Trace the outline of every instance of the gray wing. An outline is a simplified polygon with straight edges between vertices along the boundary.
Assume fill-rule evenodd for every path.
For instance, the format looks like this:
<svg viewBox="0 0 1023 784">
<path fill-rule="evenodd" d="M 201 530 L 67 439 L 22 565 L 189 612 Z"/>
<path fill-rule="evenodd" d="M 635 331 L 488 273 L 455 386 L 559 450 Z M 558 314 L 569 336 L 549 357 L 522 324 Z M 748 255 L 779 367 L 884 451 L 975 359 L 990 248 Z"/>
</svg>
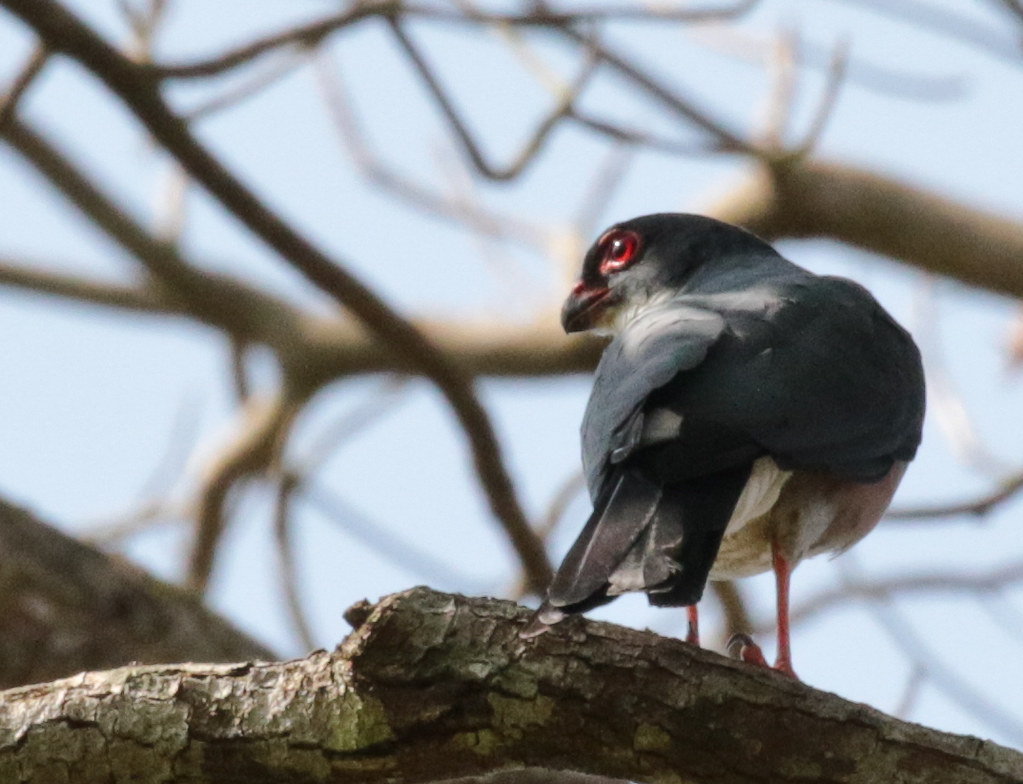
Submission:
<svg viewBox="0 0 1023 784">
<path fill-rule="evenodd" d="M 825 469 L 853 481 L 872 482 L 886 475 L 896 460 L 911 460 L 919 444 L 924 410 L 924 383 L 920 355 L 911 338 L 862 287 L 846 279 L 821 277 L 790 285 L 781 295 L 782 306 L 770 312 L 724 312 L 729 327 L 705 361 L 691 372 L 679 374 L 648 397 L 645 406 L 648 418 L 663 409 L 683 418 L 679 439 L 654 447 L 660 459 L 652 461 L 666 467 L 681 457 L 700 460 L 708 457 L 707 451 L 721 448 L 710 438 L 702 449 L 697 439 L 687 436 L 687 428 L 745 436 L 787 469 Z"/>
<path fill-rule="evenodd" d="M 662 306 L 649 308 L 632 322 L 627 330 L 617 336 L 604 351 L 595 374 L 594 384 L 581 427 L 583 465 L 592 501 L 596 500 L 601 491 L 609 465 L 623 460 L 639 445 L 644 427 L 644 405 L 649 395 L 682 373 L 698 366 L 725 330 L 725 319 L 718 313 L 668 302 Z M 662 418 L 669 429 L 673 423 L 671 415 Z"/>
</svg>

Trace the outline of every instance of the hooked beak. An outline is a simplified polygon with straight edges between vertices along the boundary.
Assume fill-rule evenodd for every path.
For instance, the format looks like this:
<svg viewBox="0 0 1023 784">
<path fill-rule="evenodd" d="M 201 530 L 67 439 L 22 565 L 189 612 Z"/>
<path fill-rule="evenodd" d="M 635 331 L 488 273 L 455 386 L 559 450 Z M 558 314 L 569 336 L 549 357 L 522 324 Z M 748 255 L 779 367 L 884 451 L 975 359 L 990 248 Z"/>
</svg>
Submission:
<svg viewBox="0 0 1023 784">
<path fill-rule="evenodd" d="M 566 333 L 570 333 L 588 330 L 598 324 L 601 316 L 612 302 L 611 291 L 607 287 L 589 288 L 581 280 L 574 288 L 564 303 L 561 314 L 561 323 Z"/>
</svg>

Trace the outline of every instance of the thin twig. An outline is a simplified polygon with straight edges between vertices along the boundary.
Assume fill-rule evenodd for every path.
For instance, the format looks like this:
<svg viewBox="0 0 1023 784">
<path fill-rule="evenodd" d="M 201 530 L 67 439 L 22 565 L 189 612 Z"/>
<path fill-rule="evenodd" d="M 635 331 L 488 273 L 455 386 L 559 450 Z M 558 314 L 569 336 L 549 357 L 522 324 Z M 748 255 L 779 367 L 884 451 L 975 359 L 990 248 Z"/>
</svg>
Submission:
<svg viewBox="0 0 1023 784">
<path fill-rule="evenodd" d="M 945 345 L 937 327 L 941 322 L 936 294 L 937 277 L 929 274 L 918 288 L 914 304 L 919 314 L 915 334 L 926 362 L 928 403 L 933 418 L 945 433 L 956 455 L 960 460 L 992 477 L 1000 477 L 1014 468 L 989 448 L 980 435 L 945 360 Z"/>
<path fill-rule="evenodd" d="M 738 585 L 733 579 L 723 581 L 713 581 L 709 583 L 714 594 L 721 604 L 725 618 L 725 630 L 724 641 L 736 633 L 752 633 L 753 625 L 746 602 Z"/>
<path fill-rule="evenodd" d="M 241 480 L 267 471 L 283 448 L 293 421 L 305 401 L 301 398 L 280 393 L 270 398 L 249 398 L 242 411 L 242 421 L 232 430 L 229 442 L 221 445 L 215 456 L 207 462 L 197 495 L 195 515 L 195 534 L 189 556 L 187 585 L 201 595 L 207 587 L 228 515 L 226 509 L 229 493 Z"/>
<path fill-rule="evenodd" d="M 375 423 L 384 415 L 391 412 L 401 399 L 409 380 L 407 376 L 391 375 L 375 387 L 372 392 L 366 395 L 362 402 L 351 410 L 346 412 L 335 421 L 322 427 L 314 443 L 306 449 L 303 458 L 291 460 L 290 468 L 291 472 L 309 478 L 344 443 Z"/>
<path fill-rule="evenodd" d="M 154 42 L 159 25 L 163 20 L 167 5 L 166 0 L 148 0 L 145 10 L 138 10 L 127 0 L 118 0 L 117 4 L 128 23 L 133 35 L 133 40 L 129 48 L 133 58 L 141 63 L 151 61 Z"/>
<path fill-rule="evenodd" d="M 893 602 L 872 603 L 872 615 L 912 663 L 924 671 L 926 678 L 938 689 L 962 708 L 992 728 L 1014 739 L 1018 743 L 1023 742 L 1023 724 L 1015 715 L 982 696 L 965 682 L 961 676 L 942 662 L 920 636 L 913 630 L 912 625 Z M 843 579 L 854 579 L 855 567 L 850 555 L 846 555 L 839 563 Z"/>
<path fill-rule="evenodd" d="M 739 152 L 759 157 L 761 151 L 699 107 L 691 100 L 647 73 L 636 64 L 602 43 L 571 28 L 558 28 L 562 35 L 588 48 L 593 55 L 619 73 L 673 113 L 707 134 L 716 141 L 717 149 L 722 152 Z"/>
<path fill-rule="evenodd" d="M 517 243 L 532 249 L 540 248 L 546 232 L 539 227 L 510 217 L 489 212 L 478 204 L 455 199 L 436 193 L 387 167 L 371 150 L 367 135 L 361 126 L 350 104 L 339 69 L 330 62 L 327 54 L 320 52 L 314 60 L 316 73 L 327 110 L 338 137 L 355 164 L 369 182 L 426 214 L 462 225 L 474 232 L 500 241 Z"/>
<path fill-rule="evenodd" d="M 247 351 L 249 346 L 247 342 L 235 336 L 229 336 L 230 348 L 230 377 L 232 390 L 238 403 L 242 403 L 250 397 L 251 390 L 246 367 Z"/>
<path fill-rule="evenodd" d="M 890 510 L 885 514 L 885 519 L 904 521 L 927 520 L 942 517 L 952 517 L 965 515 L 981 517 L 987 514 L 995 507 L 1011 499 L 1023 490 L 1023 471 L 1004 480 L 993 490 L 974 499 L 952 503 L 931 505 L 920 507 Z"/>
<path fill-rule="evenodd" d="M 603 216 L 624 181 L 629 169 L 635 158 L 635 147 L 631 144 L 617 144 L 609 150 L 601 164 L 595 167 L 594 174 L 583 193 L 572 222 L 577 235 L 587 240 L 604 226 Z M 578 270 L 572 269 L 573 279 Z M 578 257 L 584 255 L 581 248 Z M 572 260 L 578 265 L 578 258 Z"/>
<path fill-rule="evenodd" d="M 790 613 L 791 623 L 796 624 L 818 617 L 826 611 L 854 600 L 865 600 L 871 602 L 888 602 L 895 597 L 917 593 L 932 595 L 937 593 L 970 594 L 981 596 L 994 594 L 1009 586 L 1023 583 L 1023 562 L 1014 562 L 998 568 L 972 574 L 933 572 L 870 580 L 847 576 L 839 588 L 826 589 L 799 603 Z M 775 628 L 772 624 L 754 624 L 754 633 L 764 633 Z"/>
<path fill-rule="evenodd" d="M 160 294 L 156 289 L 146 286 L 127 286 L 79 277 L 71 274 L 44 271 L 19 263 L 0 258 L 0 285 L 46 295 L 55 296 L 79 302 L 142 312 L 170 314 L 184 312 L 184 308 Z"/>
<path fill-rule="evenodd" d="M 814 150 L 827 125 L 833 114 L 846 75 L 849 58 L 849 41 L 844 39 L 836 45 L 829 65 L 825 87 L 823 94 L 816 111 L 804 138 L 797 149 L 797 155 L 806 155 Z"/>
<path fill-rule="evenodd" d="M 587 23 L 621 21 L 660 24 L 667 22 L 690 23 L 717 22 L 736 18 L 748 12 L 757 4 L 758 0 L 741 0 L 731 5 L 699 8 L 622 5 L 601 7 L 578 8 L 565 12 L 554 11 L 540 3 L 534 3 L 532 11 L 520 13 L 496 13 L 462 7 L 455 11 L 437 6 L 418 6 L 409 3 L 401 9 L 401 15 L 428 18 L 444 22 L 533 27 L 563 27 Z"/>
<path fill-rule="evenodd" d="M 564 13 L 557 13 L 539 9 L 521 14 L 478 11 L 454 10 L 436 6 L 419 6 L 399 0 L 375 0 L 361 3 L 348 10 L 262 38 L 214 57 L 189 63 L 165 64 L 153 67 L 154 76 L 161 79 L 182 79 L 214 76 L 246 64 L 262 56 L 289 46 L 316 47 L 332 34 L 371 17 L 396 18 L 400 16 L 415 17 L 450 23 L 484 25 L 542 27 L 561 27 L 579 23 L 612 20 L 662 24 L 666 22 L 695 23 L 736 18 L 752 9 L 759 0 L 746 0 L 720 7 L 659 9 L 644 7 L 624 6 L 584 8 Z"/>
<path fill-rule="evenodd" d="M 388 561 L 428 582 L 432 585 L 457 585 L 462 591 L 473 592 L 474 587 L 479 587 L 478 581 L 461 572 L 450 563 L 438 558 L 401 537 L 390 533 L 387 528 L 343 499 L 340 495 L 320 484 L 304 480 L 299 491 L 301 500 L 310 505 L 320 514 L 371 549 L 386 557 Z"/>
<path fill-rule="evenodd" d="M 113 547 L 132 537 L 144 532 L 150 532 L 158 528 L 169 527 L 184 527 L 187 523 L 188 512 L 180 505 L 170 504 L 159 498 L 144 503 L 125 514 L 88 520 L 88 527 L 80 536 L 83 541 L 105 547 Z"/>
<path fill-rule="evenodd" d="M 401 0 L 381 0 L 372 2 L 363 2 L 346 11 L 323 18 L 312 23 L 292 28 L 257 40 L 209 59 L 188 63 L 153 66 L 151 70 L 154 77 L 160 79 L 187 79 L 214 76 L 250 62 L 263 55 L 288 46 L 315 47 L 329 35 L 371 17 L 392 15 L 401 9 Z"/>
<path fill-rule="evenodd" d="M 307 63 L 307 58 L 299 54 L 293 54 L 289 58 L 274 64 L 244 81 L 231 87 L 223 93 L 189 109 L 182 117 L 191 122 L 204 119 L 229 108 L 234 108 L 248 99 L 257 95 Z"/>
<path fill-rule="evenodd" d="M 799 66 L 802 42 L 796 30 L 780 33 L 773 42 L 772 55 L 768 60 L 771 85 L 767 99 L 764 123 L 764 131 L 760 134 L 766 147 L 780 149 L 784 146 L 799 80 Z"/>
<path fill-rule="evenodd" d="M 903 100 L 936 102 L 958 100 L 966 94 L 968 82 L 962 73 L 933 74 L 934 63 L 928 63 L 928 72 L 911 72 L 905 68 L 904 60 L 894 66 L 877 62 L 861 55 L 849 60 L 845 78 L 848 83 L 883 96 Z M 690 39 L 736 61 L 754 65 L 759 69 L 771 59 L 777 45 L 776 39 L 730 27 L 703 31 Z M 821 45 L 809 37 L 802 37 L 799 46 L 800 61 L 803 66 L 826 71 L 832 67 L 834 47 Z"/>
<path fill-rule="evenodd" d="M 971 45 L 987 53 L 1019 64 L 1020 49 L 1018 41 L 1004 36 L 1001 30 L 977 22 L 973 17 L 944 8 L 936 3 L 923 2 L 919 0 L 845 0 L 845 2 L 865 7 L 876 13 L 885 15 L 919 29 L 927 29 L 956 41 Z"/>
<path fill-rule="evenodd" d="M 19 102 L 27 90 L 42 71 L 50 56 L 50 50 L 43 44 L 38 44 L 26 63 L 12 82 L 10 86 L 0 99 L 0 131 L 14 117 Z"/>
<path fill-rule="evenodd" d="M 568 113 L 568 118 L 580 126 L 618 142 L 668 154 L 689 157 L 703 156 L 720 150 L 718 146 L 704 142 L 697 142 L 669 139 L 635 128 L 631 128 L 599 117 L 573 107 Z"/>
<path fill-rule="evenodd" d="M 305 651 L 311 651 L 317 648 L 313 631 L 302 603 L 298 583 L 298 571 L 291 533 L 294 520 L 291 514 L 291 502 L 298 483 L 295 476 L 286 471 L 279 471 L 274 509 L 274 527 L 276 547 L 278 556 L 281 588 L 292 625 Z"/>
<path fill-rule="evenodd" d="M 582 473 L 574 470 L 558 487 L 548 504 L 547 511 L 542 520 L 536 527 L 537 533 L 542 539 L 546 541 L 559 523 L 570 505 L 585 489 L 585 482 Z"/>
<path fill-rule="evenodd" d="M 404 30 L 397 19 L 388 19 L 391 29 L 401 48 L 406 54 L 477 171 L 489 179 L 504 181 L 516 178 L 537 157 L 551 133 L 570 112 L 572 105 L 595 71 L 593 60 L 588 61 L 582 72 L 570 89 L 559 99 L 557 105 L 538 126 L 511 163 L 504 167 L 495 167 L 489 162 L 434 72 Z"/>
<path fill-rule="evenodd" d="M 926 670 L 919 666 L 914 666 L 908 679 L 902 695 L 894 710 L 891 711 L 892 715 L 901 718 L 906 718 L 911 712 L 918 698 L 921 691 L 921 687 L 926 684 Z"/>
</svg>

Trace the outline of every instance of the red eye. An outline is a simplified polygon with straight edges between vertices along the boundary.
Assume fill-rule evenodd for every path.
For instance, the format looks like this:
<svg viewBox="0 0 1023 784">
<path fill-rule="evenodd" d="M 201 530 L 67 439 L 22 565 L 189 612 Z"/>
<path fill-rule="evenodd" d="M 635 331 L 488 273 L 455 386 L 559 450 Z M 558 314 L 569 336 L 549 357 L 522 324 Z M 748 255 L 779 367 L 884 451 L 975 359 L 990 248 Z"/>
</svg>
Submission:
<svg viewBox="0 0 1023 784">
<path fill-rule="evenodd" d="M 635 261 L 640 244 L 639 235 L 630 230 L 617 229 L 607 233 L 599 243 L 602 249 L 602 257 L 600 265 L 600 271 L 605 277 L 613 273 L 623 270 Z"/>
</svg>

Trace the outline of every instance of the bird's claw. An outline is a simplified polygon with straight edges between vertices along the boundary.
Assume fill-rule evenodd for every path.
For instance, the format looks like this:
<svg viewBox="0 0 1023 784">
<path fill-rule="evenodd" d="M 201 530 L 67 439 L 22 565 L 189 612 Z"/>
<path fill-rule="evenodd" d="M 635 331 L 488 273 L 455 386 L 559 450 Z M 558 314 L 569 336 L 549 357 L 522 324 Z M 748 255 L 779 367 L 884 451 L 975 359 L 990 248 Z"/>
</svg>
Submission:
<svg viewBox="0 0 1023 784">
<path fill-rule="evenodd" d="M 789 662 L 779 661 L 773 667 L 768 664 L 759 645 L 755 643 L 750 635 L 743 633 L 735 633 L 730 638 L 727 645 L 727 650 L 732 657 L 750 664 L 773 670 L 797 680 L 798 679 Z"/>
<path fill-rule="evenodd" d="M 752 664 L 764 667 L 769 667 L 761 649 L 753 640 L 750 635 L 743 633 L 735 633 L 730 638 L 727 644 L 727 649 L 729 653 L 733 658 Z"/>
</svg>

